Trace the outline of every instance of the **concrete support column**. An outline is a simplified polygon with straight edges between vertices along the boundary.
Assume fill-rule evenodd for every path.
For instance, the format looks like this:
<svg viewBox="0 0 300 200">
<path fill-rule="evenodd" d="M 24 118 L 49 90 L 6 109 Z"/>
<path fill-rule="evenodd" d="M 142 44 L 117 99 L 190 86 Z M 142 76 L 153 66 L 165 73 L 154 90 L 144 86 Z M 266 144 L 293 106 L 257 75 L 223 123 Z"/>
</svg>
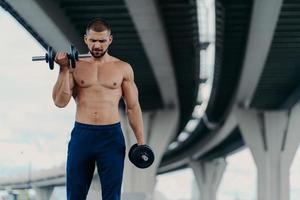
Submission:
<svg viewBox="0 0 300 200">
<path fill-rule="evenodd" d="M 122 198 L 125 200 L 129 199 L 137 200 L 152 199 L 153 197 L 156 182 L 156 178 L 157 168 L 163 155 L 166 150 L 172 136 L 177 126 L 178 112 L 174 110 L 161 110 L 163 111 L 149 112 L 143 112 L 144 133 L 145 143 L 150 145 L 155 155 L 155 160 L 152 166 L 148 168 L 144 169 L 140 169 L 136 167 L 129 161 L 128 156 L 128 152 L 130 148 L 136 141 L 134 134 L 129 125 L 128 120 L 125 116 L 122 119 L 122 129 L 125 136 L 126 144 L 127 147 L 124 173 L 123 190 Z"/>
<path fill-rule="evenodd" d="M 224 173 L 226 166 L 226 162 L 224 158 L 219 158 L 221 159 L 217 159 L 210 161 L 192 160 L 191 159 L 189 164 L 192 169 L 194 173 L 199 190 L 200 194 L 201 200 L 216 200 L 216 195 L 219 185 Z"/>
<path fill-rule="evenodd" d="M 18 194 L 15 192 L 10 188 L 9 188 L 7 189 L 6 190 L 6 191 L 9 196 L 11 200 L 18 200 Z"/>
<path fill-rule="evenodd" d="M 98 173 L 95 173 L 90 187 L 89 190 L 87 197 L 87 200 L 100 200 L 102 199 L 101 186 L 100 179 Z M 96 170 L 94 171 L 97 171 L 97 167 Z"/>
<path fill-rule="evenodd" d="M 179 101 L 177 92 L 175 75 L 166 33 L 165 32 L 165 28 L 162 22 L 159 8 L 155 0 L 124 0 L 130 14 L 131 18 L 143 45 L 146 55 L 149 60 L 155 76 L 163 103 L 163 110 L 147 113 L 143 113 L 145 142 L 152 147 L 155 155 L 155 161 L 151 167 L 143 170 L 137 168 L 127 161 L 125 164 L 124 199 L 143 199 L 152 198 L 156 181 L 156 172 L 162 156 L 166 150 L 171 138 L 176 134 L 179 118 Z M 133 134 L 126 121 L 126 131 L 128 142 L 127 141 L 128 150 L 135 141 L 136 140 L 131 137 Z"/>
<path fill-rule="evenodd" d="M 298 134 L 300 127 L 299 118 L 300 120 L 300 108 L 298 104 L 290 111 L 259 112 L 254 110 L 247 110 L 237 109 L 236 115 L 244 140 L 250 149 L 257 167 L 257 180 L 258 182 L 257 187 L 258 195 L 257 193 L 258 200 L 285 200 L 289 199 L 289 169 L 299 144 L 300 138 L 300 134 Z"/>
<path fill-rule="evenodd" d="M 145 169 L 141 169 L 137 168 L 130 162 L 128 157 L 128 153 L 132 145 L 137 142 L 134 134 L 129 124 L 127 117 L 124 114 L 122 120 L 122 129 L 125 136 L 126 144 L 126 155 L 124 172 L 123 191 L 122 198 L 126 200 L 131 199 L 135 200 L 136 199 L 141 200 L 151 198 L 152 188 L 155 183 L 155 174 L 153 174 L 153 165 L 149 168 Z M 148 127 L 152 125 L 152 121 L 155 114 L 151 112 L 145 113 L 144 111 L 143 116 L 144 134 L 145 144 L 149 144 L 148 138 L 149 136 L 149 129 Z"/>
<path fill-rule="evenodd" d="M 50 198 L 53 192 L 54 188 L 53 186 L 49 186 L 45 187 L 35 187 L 34 190 L 36 194 L 36 200 L 50 200 Z"/>
</svg>

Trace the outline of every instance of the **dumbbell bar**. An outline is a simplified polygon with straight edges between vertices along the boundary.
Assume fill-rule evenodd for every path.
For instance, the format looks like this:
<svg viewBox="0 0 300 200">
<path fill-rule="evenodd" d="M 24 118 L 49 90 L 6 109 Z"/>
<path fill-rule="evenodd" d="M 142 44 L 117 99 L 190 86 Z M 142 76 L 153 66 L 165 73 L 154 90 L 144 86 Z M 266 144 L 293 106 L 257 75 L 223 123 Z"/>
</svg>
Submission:
<svg viewBox="0 0 300 200">
<path fill-rule="evenodd" d="M 46 61 L 46 63 L 49 63 L 49 67 L 52 71 L 54 68 L 54 61 L 56 53 L 51 46 L 49 46 L 45 55 L 46 56 L 36 56 L 32 57 L 32 61 Z M 72 62 L 71 63 L 72 68 L 75 68 L 76 66 L 76 60 L 77 62 L 79 58 L 84 58 L 91 57 L 91 55 L 89 54 L 81 54 L 79 55 L 77 50 L 72 44 L 70 48 L 70 53 L 67 54 L 68 59 Z"/>
</svg>

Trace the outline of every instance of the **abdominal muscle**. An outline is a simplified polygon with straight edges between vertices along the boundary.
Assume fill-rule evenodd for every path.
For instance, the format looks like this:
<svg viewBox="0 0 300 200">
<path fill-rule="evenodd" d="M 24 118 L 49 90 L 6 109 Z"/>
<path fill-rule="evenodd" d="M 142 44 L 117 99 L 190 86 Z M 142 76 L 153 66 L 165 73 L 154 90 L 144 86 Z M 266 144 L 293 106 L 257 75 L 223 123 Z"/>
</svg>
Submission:
<svg viewBox="0 0 300 200">
<path fill-rule="evenodd" d="M 76 110 L 76 121 L 82 123 L 90 124 L 95 125 L 103 125 L 112 124 L 116 123 L 120 121 L 119 114 L 118 105 L 119 107 L 119 101 L 121 97 L 120 93 L 120 89 L 112 89 L 104 88 L 98 85 L 96 88 L 80 88 L 77 95 L 76 100 L 77 109 Z"/>
</svg>

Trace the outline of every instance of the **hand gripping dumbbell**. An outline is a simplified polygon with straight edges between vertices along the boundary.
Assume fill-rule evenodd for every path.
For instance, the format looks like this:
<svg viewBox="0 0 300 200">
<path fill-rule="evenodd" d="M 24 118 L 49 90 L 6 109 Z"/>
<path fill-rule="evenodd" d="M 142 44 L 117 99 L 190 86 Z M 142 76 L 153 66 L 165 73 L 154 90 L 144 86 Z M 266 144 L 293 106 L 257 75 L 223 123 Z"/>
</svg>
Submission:
<svg viewBox="0 0 300 200">
<path fill-rule="evenodd" d="M 146 145 L 142 145 L 134 144 L 130 149 L 128 155 L 129 159 L 136 167 L 141 168 L 146 168 L 150 166 L 151 166 L 154 161 L 154 154 L 150 146 Z"/>
<path fill-rule="evenodd" d="M 32 61 L 46 61 L 46 63 L 49 63 L 49 67 L 52 71 L 54 68 L 54 61 L 56 53 L 51 46 L 49 46 L 45 55 L 46 56 L 36 56 L 32 57 Z M 71 63 L 72 68 L 75 68 L 76 66 L 76 61 L 80 58 L 92 57 L 91 56 L 90 54 L 81 54 L 79 55 L 77 50 L 72 44 L 70 48 L 70 53 L 67 54 L 68 59 L 72 62 Z"/>
</svg>

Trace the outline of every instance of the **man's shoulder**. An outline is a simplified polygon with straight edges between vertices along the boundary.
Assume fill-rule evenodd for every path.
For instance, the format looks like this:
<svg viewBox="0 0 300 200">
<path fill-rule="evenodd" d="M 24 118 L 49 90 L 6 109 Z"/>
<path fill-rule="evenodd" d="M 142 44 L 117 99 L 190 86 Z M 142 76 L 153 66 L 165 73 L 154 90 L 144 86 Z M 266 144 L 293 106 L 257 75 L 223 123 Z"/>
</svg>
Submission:
<svg viewBox="0 0 300 200">
<path fill-rule="evenodd" d="M 133 78 L 133 70 L 130 64 L 129 63 L 117 58 L 116 59 L 114 62 L 115 62 L 115 66 L 119 66 L 118 67 L 122 72 L 123 76 L 125 80 L 130 79 L 131 79 L 132 76 Z"/>
<path fill-rule="evenodd" d="M 127 71 L 131 71 L 132 69 L 131 65 L 127 62 L 118 58 L 114 57 L 112 58 L 115 60 L 113 60 L 116 66 L 120 67 L 121 69 Z"/>
<path fill-rule="evenodd" d="M 113 60 L 113 63 L 114 61 L 117 65 L 126 67 L 130 67 L 130 64 L 127 62 L 119 58 L 115 57 L 112 56 Z"/>
</svg>

